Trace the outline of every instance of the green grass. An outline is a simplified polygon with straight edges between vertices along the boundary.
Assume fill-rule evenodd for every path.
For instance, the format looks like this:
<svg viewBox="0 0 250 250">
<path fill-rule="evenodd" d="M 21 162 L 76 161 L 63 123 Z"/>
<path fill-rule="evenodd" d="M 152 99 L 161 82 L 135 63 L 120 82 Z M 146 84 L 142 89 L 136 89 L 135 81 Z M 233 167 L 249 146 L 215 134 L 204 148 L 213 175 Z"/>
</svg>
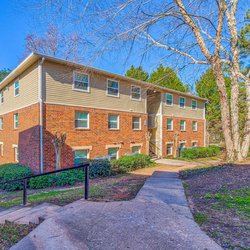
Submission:
<svg viewBox="0 0 250 250">
<path fill-rule="evenodd" d="M 74 189 L 58 191 L 50 191 L 42 193 L 32 195 L 28 195 L 28 200 L 27 198 L 28 203 L 34 204 L 39 204 L 44 202 L 48 202 L 53 203 L 59 205 L 65 205 L 78 199 L 84 198 L 84 189 L 82 188 L 76 188 Z M 8 201 L 2 202 L 1 203 L 1 207 L 6 209 L 15 206 L 22 204 L 22 198 L 16 198 Z M 91 188 L 90 186 L 89 196 L 93 198 L 102 196 L 104 194 L 104 190 L 99 186 L 92 186 Z"/>
<path fill-rule="evenodd" d="M 201 225 L 206 222 L 208 221 L 208 217 L 207 214 L 200 212 L 195 212 L 197 213 L 193 213 L 194 218 L 195 222 L 199 224 L 200 225 Z"/>
</svg>

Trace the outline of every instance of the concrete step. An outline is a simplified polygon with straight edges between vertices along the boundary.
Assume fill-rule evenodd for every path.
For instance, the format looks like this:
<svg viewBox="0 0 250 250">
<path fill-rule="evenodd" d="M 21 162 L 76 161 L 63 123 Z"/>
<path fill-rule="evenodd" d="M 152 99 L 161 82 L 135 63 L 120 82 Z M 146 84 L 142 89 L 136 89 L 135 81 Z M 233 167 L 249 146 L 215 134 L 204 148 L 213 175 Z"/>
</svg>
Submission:
<svg viewBox="0 0 250 250">
<path fill-rule="evenodd" d="M 5 223 L 6 221 L 13 222 L 19 224 L 28 224 L 30 223 L 39 224 L 40 221 L 50 217 L 51 216 L 55 215 L 57 212 L 61 207 L 59 206 L 47 203 L 43 203 L 43 204 L 33 207 L 26 207 L 13 209 L 8 213 L 4 210 L 5 214 L 3 216 L 0 212 L 0 223 Z"/>
</svg>

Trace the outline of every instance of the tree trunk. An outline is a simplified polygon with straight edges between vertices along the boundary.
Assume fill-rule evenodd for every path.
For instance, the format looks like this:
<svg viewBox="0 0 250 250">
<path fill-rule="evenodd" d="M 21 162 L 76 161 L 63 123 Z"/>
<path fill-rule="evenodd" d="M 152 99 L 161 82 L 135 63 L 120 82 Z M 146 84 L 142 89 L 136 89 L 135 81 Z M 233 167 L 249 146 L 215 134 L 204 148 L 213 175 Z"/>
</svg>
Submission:
<svg viewBox="0 0 250 250">
<path fill-rule="evenodd" d="M 222 123 L 224 138 L 226 147 L 227 159 L 230 163 L 231 162 L 235 160 L 234 146 L 233 145 L 232 135 L 230 123 L 230 115 L 228 102 L 228 98 L 226 90 L 225 82 L 221 63 L 219 62 L 213 62 L 212 65 L 213 72 L 216 79 L 220 98 L 221 111 Z"/>
</svg>

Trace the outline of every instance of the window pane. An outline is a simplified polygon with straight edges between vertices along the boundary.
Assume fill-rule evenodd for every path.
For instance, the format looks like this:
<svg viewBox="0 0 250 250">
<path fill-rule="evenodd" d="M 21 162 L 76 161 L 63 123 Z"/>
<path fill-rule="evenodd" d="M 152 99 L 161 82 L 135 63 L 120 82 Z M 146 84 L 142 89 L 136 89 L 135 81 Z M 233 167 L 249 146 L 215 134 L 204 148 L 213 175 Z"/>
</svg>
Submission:
<svg viewBox="0 0 250 250">
<path fill-rule="evenodd" d="M 14 89 L 15 95 L 16 97 L 19 93 L 19 82 L 15 82 Z"/>
<path fill-rule="evenodd" d="M 108 155 L 110 156 L 110 160 L 118 159 L 117 158 L 117 156 L 118 148 L 109 148 L 108 151 Z"/>
<path fill-rule="evenodd" d="M 133 146 L 132 149 L 132 153 L 139 154 L 140 152 L 140 146 Z"/>
<path fill-rule="evenodd" d="M 172 144 L 167 144 L 167 155 L 172 155 Z"/>
<path fill-rule="evenodd" d="M 185 107 L 185 98 L 181 97 L 179 100 L 179 103 L 180 107 Z"/>
<path fill-rule="evenodd" d="M 83 163 L 84 163 L 84 162 L 88 157 L 88 150 L 82 150 L 80 151 L 75 151 L 75 155 L 74 160 L 75 166 L 79 165 Z"/>
<path fill-rule="evenodd" d="M 74 77 L 74 88 L 77 89 L 83 90 L 87 91 L 89 87 L 89 82 L 88 75 L 82 74 L 75 74 Z"/>
<path fill-rule="evenodd" d="M 169 119 L 167 121 L 167 130 L 172 130 L 173 128 L 173 120 Z"/>
<path fill-rule="evenodd" d="M 132 126 L 133 129 L 140 129 L 141 125 L 141 118 L 139 117 L 133 117 Z"/>
<path fill-rule="evenodd" d="M 78 128 L 88 128 L 89 114 L 88 112 L 75 112 L 75 127 Z"/>
<path fill-rule="evenodd" d="M 117 129 L 118 127 L 118 116 L 116 115 L 109 115 L 108 118 L 108 127 L 112 129 Z"/>
<path fill-rule="evenodd" d="M 192 109 L 197 109 L 197 102 L 194 100 L 192 100 Z"/>
<path fill-rule="evenodd" d="M 170 94 L 166 94 L 166 104 L 168 105 L 172 105 L 173 103 L 173 96 Z"/>
<path fill-rule="evenodd" d="M 0 128 L 2 131 L 3 127 L 3 118 L 0 118 Z"/>
<path fill-rule="evenodd" d="M 114 81 L 108 80 L 108 94 L 111 95 L 118 96 L 118 87 L 119 89 L 118 85 L 119 86 L 118 82 Z"/>
<path fill-rule="evenodd" d="M 137 99 L 138 101 L 141 97 L 141 91 L 140 87 L 132 86 L 132 99 Z"/>
<path fill-rule="evenodd" d="M 180 129 L 184 131 L 185 129 L 185 121 L 180 121 Z"/>
</svg>

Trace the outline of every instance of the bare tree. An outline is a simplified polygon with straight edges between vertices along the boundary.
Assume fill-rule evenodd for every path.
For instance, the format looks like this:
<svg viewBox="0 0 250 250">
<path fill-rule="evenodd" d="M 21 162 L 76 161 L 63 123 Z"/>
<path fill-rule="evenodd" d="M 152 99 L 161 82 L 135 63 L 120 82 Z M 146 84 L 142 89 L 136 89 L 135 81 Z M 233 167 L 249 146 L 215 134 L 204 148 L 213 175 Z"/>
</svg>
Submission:
<svg viewBox="0 0 250 250">
<path fill-rule="evenodd" d="M 69 22 L 75 23 L 82 28 L 82 35 L 86 35 L 95 45 L 98 57 L 101 52 L 127 48 L 127 53 L 131 54 L 134 48 L 138 56 L 143 56 L 149 52 L 160 53 L 162 61 L 173 57 L 184 67 L 196 65 L 211 67 L 215 76 L 219 93 L 222 118 L 222 124 L 228 161 L 241 160 L 247 156 L 250 139 L 250 72 L 242 74 L 240 68 L 240 55 L 238 47 L 238 26 L 245 13 L 239 13 L 239 3 L 245 11 L 244 5 L 248 4 L 243 0 L 192 0 L 139 0 L 85 1 L 60 1 L 60 5 L 55 4 L 51 7 L 55 13 L 60 13 L 60 10 L 64 10 L 64 17 L 68 18 Z M 241 137 L 239 126 L 239 81 L 244 82 L 247 98 L 247 115 L 243 134 Z M 222 71 L 227 67 L 231 80 L 231 95 L 229 99 Z M 74 15 L 79 8 L 79 16 Z"/>
<path fill-rule="evenodd" d="M 62 133 L 59 137 L 57 133 L 58 132 L 56 132 L 52 140 L 52 143 L 54 146 L 56 157 L 56 170 L 59 170 L 61 167 L 61 153 L 64 143 L 65 145 L 66 137 L 66 133 Z"/>
</svg>

